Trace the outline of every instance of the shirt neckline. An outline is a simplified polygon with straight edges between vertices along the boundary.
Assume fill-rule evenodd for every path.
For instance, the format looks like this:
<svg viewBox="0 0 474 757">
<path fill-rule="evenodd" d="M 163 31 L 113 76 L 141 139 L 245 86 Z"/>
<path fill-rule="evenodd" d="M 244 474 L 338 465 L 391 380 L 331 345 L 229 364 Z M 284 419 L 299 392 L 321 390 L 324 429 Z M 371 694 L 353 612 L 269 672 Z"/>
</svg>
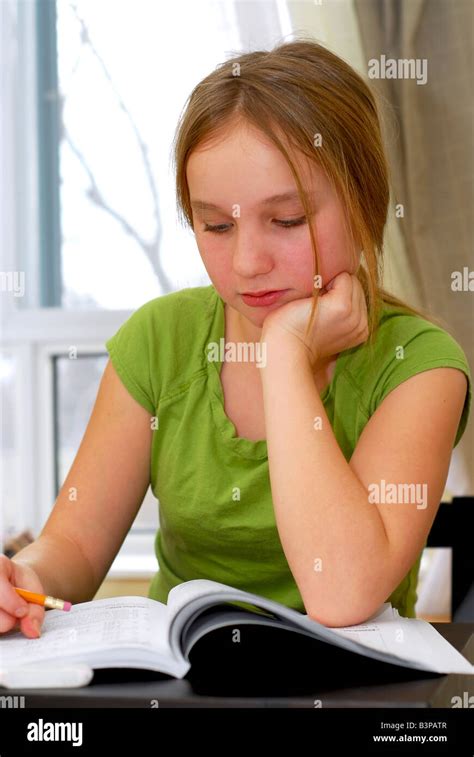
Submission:
<svg viewBox="0 0 474 757">
<path fill-rule="evenodd" d="M 208 361 L 208 374 L 212 391 L 210 397 L 214 421 L 222 436 L 224 443 L 232 448 L 234 452 L 243 457 L 256 460 L 268 460 L 268 453 L 267 440 L 251 440 L 245 437 L 238 436 L 235 425 L 227 415 L 224 408 L 224 394 L 220 376 L 222 367 L 222 361 Z M 225 338 L 225 303 L 213 285 L 210 286 L 215 299 L 215 314 L 214 337 L 219 342 L 220 338 Z M 345 352 L 338 355 L 331 380 L 320 396 L 324 404 L 333 389 L 334 383 L 340 371 Z"/>
</svg>

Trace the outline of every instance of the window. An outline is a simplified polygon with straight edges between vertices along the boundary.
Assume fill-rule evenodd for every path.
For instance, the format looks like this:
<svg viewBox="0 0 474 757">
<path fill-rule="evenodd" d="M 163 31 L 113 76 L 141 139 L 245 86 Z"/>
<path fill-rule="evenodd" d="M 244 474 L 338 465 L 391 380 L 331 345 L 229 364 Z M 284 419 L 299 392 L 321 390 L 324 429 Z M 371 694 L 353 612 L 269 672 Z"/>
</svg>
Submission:
<svg viewBox="0 0 474 757">
<path fill-rule="evenodd" d="M 1 94 L 1 210 L 0 269 L 6 273 L 0 299 L 2 327 L 2 352 L 0 357 L 3 421 L 1 445 L 3 467 L 1 536 L 29 527 L 36 536 L 46 520 L 85 431 L 107 356 L 104 343 L 138 306 L 166 292 L 210 283 L 190 231 L 177 224 L 171 157 L 172 140 L 181 110 L 196 83 L 235 49 L 271 46 L 281 36 L 282 2 L 245 3 L 222 0 L 180 1 L 171 3 L 64 0 L 25 3 L 20 0 L 3 0 L 0 56 L 4 79 Z M 153 546 L 158 520 L 157 502 L 149 489 L 132 528 L 111 569 L 111 575 L 151 575 L 157 569 Z M 255 29 L 250 38 L 242 29 Z"/>
</svg>

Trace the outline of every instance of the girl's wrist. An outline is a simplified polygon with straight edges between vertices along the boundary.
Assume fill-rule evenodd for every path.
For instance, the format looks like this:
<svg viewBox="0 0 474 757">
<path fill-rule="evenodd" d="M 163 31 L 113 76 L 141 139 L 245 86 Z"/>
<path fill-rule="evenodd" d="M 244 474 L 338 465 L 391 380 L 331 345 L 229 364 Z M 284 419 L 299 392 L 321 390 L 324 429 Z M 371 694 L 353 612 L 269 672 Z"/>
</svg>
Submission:
<svg viewBox="0 0 474 757">
<path fill-rule="evenodd" d="M 265 357 L 264 361 L 265 365 L 278 364 L 281 360 L 295 362 L 300 362 L 304 364 L 312 365 L 312 357 L 308 347 L 298 337 L 283 329 L 269 328 L 263 328 L 260 343 L 262 346 L 262 352 Z"/>
</svg>

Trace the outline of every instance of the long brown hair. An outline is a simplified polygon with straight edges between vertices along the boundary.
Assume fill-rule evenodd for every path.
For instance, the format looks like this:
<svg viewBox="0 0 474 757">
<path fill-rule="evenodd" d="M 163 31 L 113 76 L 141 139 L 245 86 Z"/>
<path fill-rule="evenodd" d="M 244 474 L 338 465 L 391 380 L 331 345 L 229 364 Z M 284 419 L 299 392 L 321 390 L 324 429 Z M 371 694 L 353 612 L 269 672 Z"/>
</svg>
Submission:
<svg viewBox="0 0 474 757">
<path fill-rule="evenodd" d="M 406 312 L 434 322 L 442 323 L 428 313 L 415 309 L 382 288 L 383 262 L 383 237 L 390 197 L 388 163 L 385 155 L 375 94 L 364 81 L 347 63 L 312 39 L 302 38 L 282 43 L 271 50 L 237 54 L 220 64 L 193 89 L 181 114 L 173 145 L 173 159 L 175 171 L 178 215 L 181 221 L 193 228 L 193 223 L 186 169 L 190 153 L 198 146 L 211 141 L 243 121 L 256 127 L 270 139 L 288 161 L 308 220 L 312 216 L 309 200 L 287 148 L 294 148 L 322 168 L 341 200 L 346 214 L 345 222 L 350 237 L 362 250 L 357 276 L 363 288 L 367 305 L 369 334 L 368 342 L 372 348 L 383 303 L 401 308 Z M 319 271 L 317 244 L 311 222 L 309 225 L 316 277 Z M 315 286 L 308 328 L 312 325 L 320 290 Z"/>
</svg>

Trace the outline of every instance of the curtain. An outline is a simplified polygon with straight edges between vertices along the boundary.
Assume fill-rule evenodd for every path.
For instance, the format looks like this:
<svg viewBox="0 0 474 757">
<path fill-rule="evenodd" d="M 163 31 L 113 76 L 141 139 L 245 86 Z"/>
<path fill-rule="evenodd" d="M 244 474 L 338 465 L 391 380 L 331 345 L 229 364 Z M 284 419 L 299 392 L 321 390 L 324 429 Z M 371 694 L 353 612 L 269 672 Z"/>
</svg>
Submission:
<svg viewBox="0 0 474 757">
<path fill-rule="evenodd" d="M 467 287 L 460 291 L 452 291 L 453 273 L 465 274 L 473 266 L 472 223 L 473 196 L 472 187 L 473 164 L 472 81 L 473 4 L 469 1 L 383 0 L 378 1 L 354 0 L 367 67 L 372 59 L 385 59 L 426 61 L 427 83 L 419 84 L 412 78 L 373 79 L 372 83 L 389 102 L 396 119 L 396 132 L 388 144 L 396 202 L 404 205 L 404 218 L 400 218 L 400 228 L 407 250 L 411 274 L 421 295 L 422 305 L 444 321 L 447 328 L 462 346 L 472 368 L 474 364 L 473 322 L 473 295 Z M 448 486 L 452 494 L 472 495 L 474 491 L 474 425 L 471 419 L 460 443 L 454 451 Z"/>
</svg>

